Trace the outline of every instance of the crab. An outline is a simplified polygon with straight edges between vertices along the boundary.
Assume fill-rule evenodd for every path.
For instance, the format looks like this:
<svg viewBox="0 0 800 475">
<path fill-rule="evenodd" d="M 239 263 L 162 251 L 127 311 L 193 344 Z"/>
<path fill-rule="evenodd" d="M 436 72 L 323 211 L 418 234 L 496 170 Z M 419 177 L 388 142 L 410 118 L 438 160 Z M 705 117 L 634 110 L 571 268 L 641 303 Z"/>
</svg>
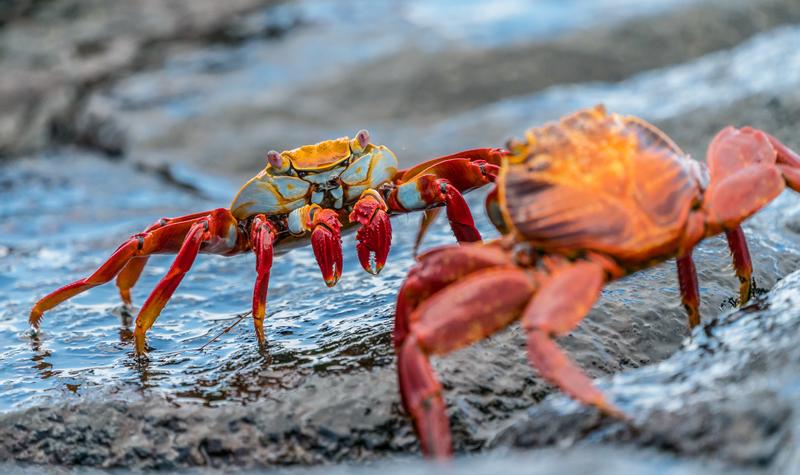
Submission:
<svg viewBox="0 0 800 475">
<path fill-rule="evenodd" d="M 499 149 L 473 149 L 429 160 L 400 171 L 396 157 L 387 146 L 371 143 L 368 132 L 361 130 L 352 139 L 344 137 L 281 152 L 268 151 L 264 168 L 241 188 L 229 208 L 221 208 L 158 221 L 143 232 L 130 237 L 91 275 L 53 291 L 34 304 L 28 322 L 37 329 L 44 313 L 70 297 L 115 279 L 122 299 L 127 306 L 132 305 L 131 293 L 151 254 L 177 253 L 174 263 L 143 304 L 136 318 L 134 333 L 135 353 L 145 353 L 145 334 L 159 315 L 200 252 L 228 256 L 252 251 L 256 257 L 256 277 L 252 305 L 253 322 L 258 343 L 263 348 L 266 343 L 264 331 L 268 285 L 274 249 L 308 236 L 324 280 L 329 287 L 336 284 L 342 272 L 341 228 L 360 225 L 356 235 L 358 260 L 366 271 L 377 275 L 385 264 L 391 246 L 391 215 L 419 210 L 425 211 L 417 243 L 441 207 L 445 208 L 452 229 L 458 242 L 480 241 L 480 237 L 462 193 L 494 181 L 505 152 Z"/>
<path fill-rule="evenodd" d="M 706 165 L 689 158 L 661 131 L 639 118 L 607 113 L 601 105 L 527 131 L 523 141 L 511 141 L 497 181 L 497 191 L 487 202 L 488 215 L 503 235 L 495 241 L 437 248 L 421 255 L 399 290 L 393 339 L 398 357 L 398 377 L 403 405 L 411 418 L 425 455 L 444 458 L 451 456 L 451 435 L 440 384 L 431 367 L 429 357 L 447 354 L 485 338 L 520 319 L 525 334 L 528 360 L 543 378 L 570 397 L 613 417 L 626 418 L 556 344 L 556 338 L 570 333 L 590 311 L 606 283 L 676 257 L 680 291 L 692 328 L 700 322 L 698 283 L 691 250 L 703 239 L 725 231 L 740 284 L 741 303 L 749 299 L 752 268 L 741 223 L 775 198 L 787 187 L 800 192 L 800 157 L 774 137 L 758 129 L 728 127 L 719 132 L 708 147 Z"/>
</svg>

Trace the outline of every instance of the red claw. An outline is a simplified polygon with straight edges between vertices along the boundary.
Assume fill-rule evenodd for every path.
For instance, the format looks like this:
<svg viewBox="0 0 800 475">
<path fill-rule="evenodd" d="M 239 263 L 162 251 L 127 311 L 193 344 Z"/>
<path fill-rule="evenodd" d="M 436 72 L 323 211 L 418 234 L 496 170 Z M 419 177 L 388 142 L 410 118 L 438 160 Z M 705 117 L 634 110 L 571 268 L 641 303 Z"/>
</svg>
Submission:
<svg viewBox="0 0 800 475">
<path fill-rule="evenodd" d="M 314 214 L 312 223 L 314 228 L 311 237 L 312 247 L 323 277 L 327 286 L 332 287 L 337 283 L 342 273 L 343 260 L 341 244 L 341 226 L 336 212 L 328 209 L 319 209 Z"/>
<path fill-rule="evenodd" d="M 385 203 L 379 196 L 371 195 L 365 195 L 358 201 L 349 217 L 351 222 L 357 221 L 362 225 L 357 233 L 357 254 L 362 267 L 368 272 L 375 275 L 379 273 L 384 266 L 388 256 L 391 244 L 392 231 L 391 224 Z"/>
<path fill-rule="evenodd" d="M 469 208 L 462 194 L 453 186 L 444 180 L 440 180 L 440 183 L 443 188 L 443 194 L 445 195 L 446 211 L 453 232 L 458 242 L 476 242 L 482 239 L 480 234 L 476 227 Z"/>
</svg>

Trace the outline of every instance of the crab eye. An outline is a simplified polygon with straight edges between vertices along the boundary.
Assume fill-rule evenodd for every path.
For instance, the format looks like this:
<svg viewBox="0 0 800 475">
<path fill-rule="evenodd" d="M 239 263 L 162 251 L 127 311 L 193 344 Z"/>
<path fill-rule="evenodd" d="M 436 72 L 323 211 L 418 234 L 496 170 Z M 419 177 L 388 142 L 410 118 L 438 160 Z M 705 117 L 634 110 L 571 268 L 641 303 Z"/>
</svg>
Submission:
<svg viewBox="0 0 800 475">
<path fill-rule="evenodd" d="M 515 154 L 522 153 L 525 149 L 525 144 L 518 139 L 514 138 L 509 138 L 506 143 L 506 149 L 510 152 Z"/>
<path fill-rule="evenodd" d="M 283 160 L 279 152 L 272 150 L 266 154 L 268 163 L 275 169 L 281 169 L 283 166 Z"/>
<path fill-rule="evenodd" d="M 351 149 L 355 152 L 359 152 L 365 149 L 369 142 L 369 133 L 363 129 L 358 131 L 355 137 L 351 142 Z"/>
</svg>

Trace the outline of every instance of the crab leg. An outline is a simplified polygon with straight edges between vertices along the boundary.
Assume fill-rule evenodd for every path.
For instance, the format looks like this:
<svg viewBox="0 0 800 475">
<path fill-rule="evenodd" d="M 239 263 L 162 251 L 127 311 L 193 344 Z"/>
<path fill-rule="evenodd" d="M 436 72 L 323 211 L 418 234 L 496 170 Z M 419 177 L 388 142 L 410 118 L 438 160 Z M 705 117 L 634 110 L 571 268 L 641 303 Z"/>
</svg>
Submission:
<svg viewBox="0 0 800 475">
<path fill-rule="evenodd" d="M 481 148 L 477 149 L 472 149 L 454 153 L 449 155 L 439 157 L 422 162 L 410 168 L 399 171 L 395 178 L 401 182 L 407 182 L 414 177 L 419 176 L 427 172 L 433 167 L 443 162 L 449 162 L 454 159 L 462 161 L 475 162 L 484 162 L 495 167 L 494 172 L 496 175 L 503 158 L 508 155 L 507 151 L 497 148 Z"/>
<path fill-rule="evenodd" d="M 392 232 L 391 223 L 387 212 L 388 208 L 385 202 L 379 193 L 371 188 L 362 193 L 349 216 L 350 222 L 358 221 L 361 225 L 357 233 L 357 254 L 362 267 L 371 274 L 378 274 L 385 264 L 391 246 Z"/>
<path fill-rule="evenodd" d="M 212 248 L 213 252 L 223 254 L 235 251 L 238 240 L 238 234 L 234 242 L 230 241 L 232 230 L 237 231 L 236 220 L 227 209 L 218 209 L 203 218 L 194 221 L 186 235 L 174 261 L 167 273 L 158 283 L 141 308 L 135 322 L 134 339 L 136 354 L 143 354 L 145 350 L 145 333 L 151 327 L 193 263 L 201 248 L 204 244 Z"/>
<path fill-rule="evenodd" d="M 737 226 L 731 230 L 726 230 L 725 232 L 729 247 L 733 260 L 733 265 L 740 284 L 740 298 L 739 302 L 740 306 L 744 306 L 751 298 L 752 272 L 752 263 L 745 236 L 741 226 Z"/>
<path fill-rule="evenodd" d="M 33 327 L 38 328 L 43 314 L 60 303 L 70 298 L 94 287 L 108 282 L 112 279 L 135 257 L 146 256 L 155 253 L 165 253 L 178 251 L 188 230 L 199 219 L 191 219 L 172 224 L 144 233 L 131 236 L 126 242 L 119 246 L 109 259 L 105 262 L 90 276 L 71 283 L 52 292 L 41 299 L 35 304 L 30 313 L 29 322 Z M 210 213 L 206 211 L 205 216 Z"/>
<path fill-rule="evenodd" d="M 482 239 L 475 225 L 470 210 L 463 197 L 462 193 L 495 181 L 499 167 L 482 160 L 472 160 L 468 158 L 447 158 L 421 169 L 413 176 L 410 171 L 417 171 L 418 167 L 403 173 L 400 182 L 388 197 L 389 207 L 392 211 L 403 212 L 429 209 L 436 206 L 444 205 L 454 234 L 459 242 L 472 242 Z"/>
<path fill-rule="evenodd" d="M 693 260 L 691 250 L 677 259 L 677 263 L 679 286 L 683 305 L 688 315 L 689 327 L 693 328 L 700 323 L 699 303 L 699 290 L 696 269 Z"/>
<path fill-rule="evenodd" d="M 752 265 L 744 234 L 739 224 L 742 219 L 753 214 L 780 194 L 786 185 L 795 190 L 800 190 L 800 157 L 774 137 L 759 130 L 748 127 L 740 129 L 729 127 L 719 132 L 708 147 L 708 160 L 711 182 L 706 192 L 704 207 L 711 234 L 724 230 L 730 247 L 737 276 L 740 282 L 740 305 L 746 303 L 751 296 L 752 274 Z"/>
<path fill-rule="evenodd" d="M 787 185 L 795 191 L 800 192 L 800 154 L 790 149 L 776 138 L 769 134 L 765 134 L 773 147 L 776 151 L 777 155 L 776 160 L 777 166 L 782 173 Z"/>
<path fill-rule="evenodd" d="M 621 412 L 605 399 L 603 395 L 593 384 L 587 375 L 572 362 L 555 343 L 554 338 L 570 333 L 587 314 L 599 296 L 606 279 L 603 267 L 593 262 L 579 262 L 556 270 L 543 281 L 536 295 L 527 306 L 522 317 L 522 325 L 528 335 L 527 345 L 529 361 L 545 379 L 558 387 L 564 393 L 585 404 L 595 406 L 603 412 L 615 417 L 623 417 Z"/>
<path fill-rule="evenodd" d="M 473 273 L 438 292 L 419 306 L 410 317 L 411 331 L 403 340 L 398 353 L 398 377 L 404 406 L 411 416 L 424 453 L 439 458 L 448 458 L 451 453 L 451 435 L 440 384 L 437 380 L 430 365 L 429 355 L 442 355 L 466 346 L 498 331 L 516 319 L 534 291 L 534 285 L 528 274 L 516 268 L 505 267 L 484 269 Z M 504 293 L 502 299 L 486 298 L 500 292 Z"/>
<path fill-rule="evenodd" d="M 478 270 L 494 267 L 506 266 L 513 269 L 514 264 L 509 255 L 500 249 L 490 245 L 467 245 L 458 247 L 452 246 L 438 248 L 428 251 L 419 257 L 419 264 L 412 268 L 398 293 L 393 334 L 393 339 L 396 351 L 400 347 L 410 330 L 411 321 L 410 317 L 419 304 L 430 296 L 454 282 Z"/>
<path fill-rule="evenodd" d="M 266 342 L 264 331 L 264 322 L 269 280 L 273 257 L 273 246 L 276 233 L 269 220 L 263 215 L 257 215 L 253 220 L 250 233 L 252 249 L 256 256 L 256 263 L 257 277 L 254 287 L 252 311 L 255 331 L 259 345 L 264 349 Z"/>
<path fill-rule="evenodd" d="M 303 206 L 292 211 L 289 215 L 287 224 L 290 231 L 293 235 L 301 235 L 311 230 L 311 242 L 314 253 L 325 283 L 329 287 L 335 286 L 341 276 L 343 265 L 343 258 L 341 244 L 341 224 L 336 211 L 323 208 L 315 204 Z"/>
<path fill-rule="evenodd" d="M 132 306 L 132 299 L 131 290 L 135 285 L 149 260 L 149 256 L 132 257 L 117 275 L 116 282 L 123 303 L 127 306 Z M 149 228 L 144 232 L 152 232 Z"/>
<path fill-rule="evenodd" d="M 116 283 L 123 301 L 128 306 L 132 305 L 131 290 L 138 280 L 150 256 L 133 257 L 122 269 L 117 276 Z M 142 234 L 150 233 L 169 224 L 174 224 L 180 222 L 190 221 L 207 216 L 207 211 L 174 218 L 163 218 L 158 221 L 146 229 Z"/>
</svg>

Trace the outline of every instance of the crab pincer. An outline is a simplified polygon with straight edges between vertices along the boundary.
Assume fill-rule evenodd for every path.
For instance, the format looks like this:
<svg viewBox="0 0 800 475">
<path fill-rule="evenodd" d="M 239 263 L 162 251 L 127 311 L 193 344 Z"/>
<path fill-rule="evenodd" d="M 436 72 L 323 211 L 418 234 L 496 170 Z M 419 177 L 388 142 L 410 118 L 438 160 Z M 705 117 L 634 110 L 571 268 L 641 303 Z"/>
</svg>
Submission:
<svg viewBox="0 0 800 475">
<path fill-rule="evenodd" d="M 358 242 L 357 247 L 357 254 L 363 269 L 374 275 L 378 274 L 384 266 L 391 246 L 392 230 L 386 203 L 376 190 L 366 190 L 361 196 L 349 216 L 350 222 L 357 222 L 361 224 L 356 237 Z"/>
<path fill-rule="evenodd" d="M 333 287 L 341 277 L 343 264 L 341 241 L 341 225 L 338 218 L 338 214 L 332 210 L 314 206 L 309 212 L 310 220 L 309 228 L 313 229 L 311 236 L 311 242 L 314 254 L 327 287 Z"/>
</svg>

